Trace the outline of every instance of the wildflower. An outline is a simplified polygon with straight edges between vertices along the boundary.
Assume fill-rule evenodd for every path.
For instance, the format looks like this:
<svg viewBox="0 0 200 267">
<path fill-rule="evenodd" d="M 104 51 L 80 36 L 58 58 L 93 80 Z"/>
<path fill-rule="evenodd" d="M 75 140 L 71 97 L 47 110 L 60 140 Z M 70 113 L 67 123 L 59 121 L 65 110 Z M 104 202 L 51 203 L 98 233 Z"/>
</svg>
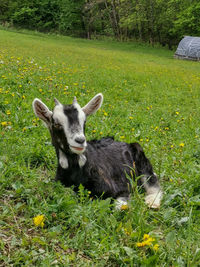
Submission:
<svg viewBox="0 0 200 267">
<path fill-rule="evenodd" d="M 153 247 L 153 250 L 157 251 L 159 249 L 159 245 L 157 244 L 156 243 Z"/>
<path fill-rule="evenodd" d="M 146 240 L 150 238 L 150 235 L 148 234 L 144 234 L 143 239 L 144 240 Z"/>
<path fill-rule="evenodd" d="M 184 143 L 180 143 L 179 145 L 180 147 L 184 147 Z"/>
<path fill-rule="evenodd" d="M 120 139 L 125 139 L 125 136 L 120 136 Z"/>
<path fill-rule="evenodd" d="M 120 209 L 121 210 L 127 210 L 129 208 L 127 204 L 125 204 L 121 206 Z"/>
<path fill-rule="evenodd" d="M 25 99 L 25 96 L 23 94 L 22 99 Z"/>
<path fill-rule="evenodd" d="M 130 236 L 131 234 L 130 230 L 129 232 L 127 228 L 123 228 L 124 231 L 126 235 Z"/>
<path fill-rule="evenodd" d="M 33 218 L 33 219 L 35 226 L 39 227 L 37 226 L 39 226 L 43 228 L 44 226 L 44 219 L 45 221 L 44 215 L 37 215 L 37 216 Z"/>
<path fill-rule="evenodd" d="M 134 118 L 131 116 L 129 116 L 129 119 L 132 120 Z"/>
<path fill-rule="evenodd" d="M 179 115 L 179 112 L 177 110 L 176 115 Z"/>
<path fill-rule="evenodd" d="M 136 245 L 138 247 L 143 247 L 147 244 L 144 242 L 137 242 Z"/>
<path fill-rule="evenodd" d="M 108 116 L 108 113 L 106 112 L 104 112 L 104 116 Z"/>
<path fill-rule="evenodd" d="M 1 125 L 4 127 L 8 125 L 8 122 L 4 121 L 5 122 L 1 122 Z"/>
<path fill-rule="evenodd" d="M 137 247 L 152 246 L 153 244 L 152 243 L 156 240 L 153 238 L 149 236 L 151 235 L 145 234 L 144 233 L 143 240 L 142 242 L 137 242 L 136 245 Z"/>
<path fill-rule="evenodd" d="M 12 114 L 11 113 L 10 110 L 7 110 L 6 113 L 8 115 Z"/>
<path fill-rule="evenodd" d="M 95 128 L 94 130 L 92 130 L 93 133 L 97 133 L 96 132 Z"/>
</svg>

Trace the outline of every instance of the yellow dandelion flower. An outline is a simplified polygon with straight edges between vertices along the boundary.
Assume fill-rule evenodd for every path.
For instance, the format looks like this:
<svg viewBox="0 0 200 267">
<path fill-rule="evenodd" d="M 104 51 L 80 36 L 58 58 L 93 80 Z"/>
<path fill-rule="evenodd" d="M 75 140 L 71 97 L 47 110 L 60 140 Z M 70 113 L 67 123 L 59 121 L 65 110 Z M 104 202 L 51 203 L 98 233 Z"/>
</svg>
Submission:
<svg viewBox="0 0 200 267">
<path fill-rule="evenodd" d="M 9 124 L 5 121 L 0 123 L 2 124 L 1 125 L 4 127 L 8 125 Z"/>
<path fill-rule="evenodd" d="M 129 119 L 132 120 L 134 118 L 131 116 L 129 116 Z"/>
<path fill-rule="evenodd" d="M 179 145 L 180 147 L 184 147 L 184 143 L 180 143 Z"/>
<path fill-rule="evenodd" d="M 179 115 L 179 112 L 177 110 L 176 115 Z"/>
<path fill-rule="evenodd" d="M 153 247 L 153 250 L 157 251 L 159 249 L 159 245 L 157 244 L 156 243 Z"/>
<path fill-rule="evenodd" d="M 130 230 L 129 232 L 127 228 L 125 228 L 123 229 L 126 235 L 130 236 L 131 234 Z"/>
<path fill-rule="evenodd" d="M 23 95 L 22 98 L 23 99 L 27 98 Z"/>
<path fill-rule="evenodd" d="M 108 116 L 108 113 L 106 112 L 104 112 L 104 116 Z"/>
<path fill-rule="evenodd" d="M 45 218 L 44 215 L 37 215 L 37 216 L 33 218 L 33 219 L 35 226 L 39 227 L 37 226 L 39 226 L 43 228 L 44 226 L 44 222 Z"/>
<path fill-rule="evenodd" d="M 143 239 L 144 240 L 146 240 L 150 238 L 150 235 L 148 234 L 144 234 Z"/>
<path fill-rule="evenodd" d="M 121 210 L 125 210 L 129 209 L 129 208 L 127 204 L 125 204 L 121 206 L 120 209 Z"/>
<path fill-rule="evenodd" d="M 10 110 L 7 110 L 6 113 L 8 115 L 12 114 L 11 113 Z"/>
<path fill-rule="evenodd" d="M 136 245 L 138 247 L 143 247 L 147 244 L 144 242 L 137 242 Z"/>
<path fill-rule="evenodd" d="M 92 130 L 93 133 L 97 133 L 96 132 L 95 128 L 94 130 Z"/>
</svg>

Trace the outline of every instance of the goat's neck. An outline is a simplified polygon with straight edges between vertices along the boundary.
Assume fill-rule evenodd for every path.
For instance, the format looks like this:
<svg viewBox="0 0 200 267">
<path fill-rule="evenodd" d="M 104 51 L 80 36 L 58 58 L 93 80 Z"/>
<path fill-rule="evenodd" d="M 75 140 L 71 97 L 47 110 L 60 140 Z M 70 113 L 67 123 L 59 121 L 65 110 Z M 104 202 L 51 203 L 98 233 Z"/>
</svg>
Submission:
<svg viewBox="0 0 200 267">
<path fill-rule="evenodd" d="M 58 161 L 62 168 L 65 169 L 71 168 L 72 166 L 77 165 L 75 166 L 79 165 L 80 169 L 81 168 L 85 165 L 86 161 L 87 160 L 85 155 L 83 154 L 78 155 L 73 153 L 68 150 L 64 151 L 63 149 L 59 148 L 56 150 L 57 152 Z"/>
</svg>

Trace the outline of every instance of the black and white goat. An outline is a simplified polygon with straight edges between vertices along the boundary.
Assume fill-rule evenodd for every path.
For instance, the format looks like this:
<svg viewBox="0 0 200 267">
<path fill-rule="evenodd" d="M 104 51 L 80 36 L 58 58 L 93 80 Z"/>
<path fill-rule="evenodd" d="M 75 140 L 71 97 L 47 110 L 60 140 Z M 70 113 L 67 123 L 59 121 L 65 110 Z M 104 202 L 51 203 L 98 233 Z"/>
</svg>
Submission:
<svg viewBox="0 0 200 267">
<path fill-rule="evenodd" d="M 131 168 L 134 168 L 136 176 L 140 176 L 138 184 L 143 186 L 147 194 L 145 200 L 148 206 L 152 208 L 159 208 L 162 194 L 157 177 L 153 171 L 150 161 L 146 157 L 141 147 L 138 143 L 133 143 L 129 144 L 124 142 L 118 142 L 111 138 L 103 138 L 100 140 L 94 140 L 86 142 L 85 133 L 85 124 L 87 116 L 95 112 L 101 107 L 103 99 L 103 94 L 98 94 L 92 98 L 82 109 L 75 98 L 72 105 L 63 105 L 55 98 L 55 106 L 52 112 L 41 100 L 36 98 L 33 102 L 33 108 L 36 115 L 45 122 L 51 134 L 52 142 L 55 148 L 58 160 L 56 179 L 61 181 L 66 186 L 74 186 L 75 190 L 81 184 L 95 196 L 111 197 L 116 199 L 116 206 L 119 210 L 121 206 L 126 204 L 130 194 L 130 183 L 127 178 L 126 174 L 130 175 Z"/>
</svg>

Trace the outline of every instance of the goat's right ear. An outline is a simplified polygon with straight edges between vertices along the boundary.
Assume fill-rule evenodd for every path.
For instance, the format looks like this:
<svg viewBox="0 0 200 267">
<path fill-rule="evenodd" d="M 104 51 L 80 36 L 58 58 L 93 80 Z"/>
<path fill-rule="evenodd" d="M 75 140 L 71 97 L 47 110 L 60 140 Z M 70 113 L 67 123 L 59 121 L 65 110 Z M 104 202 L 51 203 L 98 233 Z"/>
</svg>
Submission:
<svg viewBox="0 0 200 267">
<path fill-rule="evenodd" d="M 89 101 L 82 109 L 86 115 L 87 116 L 94 113 L 101 107 L 103 100 L 103 95 L 100 93 L 98 94 Z"/>
<path fill-rule="evenodd" d="M 52 111 L 50 111 L 46 105 L 40 100 L 36 98 L 35 98 L 32 105 L 33 105 L 33 108 L 35 115 L 45 122 L 47 125 L 47 127 L 50 123 L 50 120 L 52 115 Z"/>
</svg>

